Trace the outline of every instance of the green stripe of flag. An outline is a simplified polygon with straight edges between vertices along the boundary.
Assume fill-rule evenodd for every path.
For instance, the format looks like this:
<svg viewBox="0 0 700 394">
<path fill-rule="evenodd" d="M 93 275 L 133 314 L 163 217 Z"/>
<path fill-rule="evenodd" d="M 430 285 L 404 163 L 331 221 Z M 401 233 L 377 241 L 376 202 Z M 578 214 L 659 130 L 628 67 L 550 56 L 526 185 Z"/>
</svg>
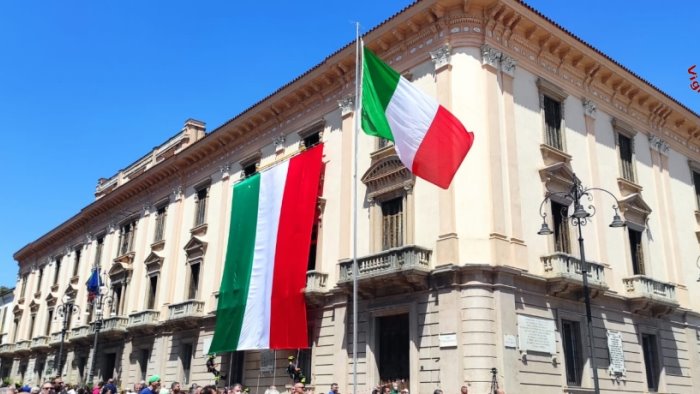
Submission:
<svg viewBox="0 0 700 394">
<path fill-rule="evenodd" d="M 234 186 L 231 220 L 224 272 L 221 284 L 218 302 L 215 334 L 209 352 L 216 353 L 235 350 L 240 336 L 247 297 L 249 288 L 256 232 L 260 185 L 260 174 L 256 174 Z"/>
<path fill-rule="evenodd" d="M 394 70 L 382 61 L 372 52 L 368 49 L 364 47 L 363 54 L 362 99 L 362 127 L 365 133 L 387 139 L 393 141 L 394 139 L 386 117 L 385 112 L 400 80 L 400 75 Z"/>
</svg>

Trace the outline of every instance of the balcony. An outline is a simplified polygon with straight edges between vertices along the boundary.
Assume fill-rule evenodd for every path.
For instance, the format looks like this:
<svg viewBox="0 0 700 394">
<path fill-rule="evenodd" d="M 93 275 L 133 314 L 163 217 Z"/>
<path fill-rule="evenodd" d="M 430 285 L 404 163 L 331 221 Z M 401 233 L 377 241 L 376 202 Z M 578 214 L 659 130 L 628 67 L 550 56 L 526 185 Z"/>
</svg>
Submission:
<svg viewBox="0 0 700 394">
<path fill-rule="evenodd" d="M 49 337 L 47 336 L 38 336 L 40 337 L 36 337 L 32 338 L 30 347 L 32 351 L 47 351 L 50 349 L 49 342 Z"/>
<path fill-rule="evenodd" d="M 30 351 L 31 341 L 29 340 L 23 340 L 15 343 L 14 351 L 17 353 L 27 353 Z"/>
<path fill-rule="evenodd" d="M 48 342 L 50 346 L 59 346 L 61 342 L 61 332 L 59 331 L 60 332 L 55 332 L 50 335 Z M 68 342 L 70 340 L 71 336 L 71 331 L 67 331 L 65 335 L 64 342 Z"/>
<path fill-rule="evenodd" d="M 136 333 L 151 334 L 155 331 L 159 324 L 158 317 L 159 319 L 159 312 L 152 310 L 146 310 L 130 314 L 128 318 L 127 330 Z"/>
<path fill-rule="evenodd" d="M 429 284 L 427 278 L 431 270 L 431 260 L 432 250 L 414 245 L 401 246 L 370 255 L 358 258 L 358 291 L 364 296 L 378 296 L 393 293 L 401 293 L 427 289 Z M 353 274 L 353 261 L 350 259 L 340 260 L 340 273 L 338 286 L 347 289 L 352 288 Z M 387 286 L 387 279 L 391 280 L 391 286 Z"/>
<path fill-rule="evenodd" d="M 85 325 L 73 328 L 70 330 L 70 334 L 71 342 L 75 342 L 82 341 L 86 342 L 90 340 L 94 331 L 92 324 L 90 325 Z M 60 344 L 60 332 L 58 340 Z M 53 334 L 52 337 L 53 339 Z"/>
<path fill-rule="evenodd" d="M 565 253 L 558 252 L 551 255 L 541 257 L 544 270 L 544 275 L 547 280 L 547 288 L 548 294 L 556 296 L 572 296 L 577 298 L 583 294 L 583 280 L 581 263 L 580 259 Z M 588 261 L 588 282 L 592 298 L 608 289 L 605 279 L 604 265 L 596 262 Z"/>
<path fill-rule="evenodd" d="M 99 335 L 107 339 L 118 339 L 126 336 L 127 330 L 128 318 L 121 316 L 114 316 L 107 318 L 103 319 L 102 322 Z M 90 323 L 90 332 L 94 334 L 97 322 Z"/>
<path fill-rule="evenodd" d="M 628 278 L 624 278 L 625 294 L 630 304 L 630 310 L 635 313 L 644 313 L 658 317 L 669 313 L 676 309 L 679 304 L 676 298 L 675 289 L 675 285 L 655 280 L 643 275 L 638 275 Z"/>
<path fill-rule="evenodd" d="M 0 356 L 8 356 L 14 353 L 14 344 L 8 343 L 0 345 Z"/>
<path fill-rule="evenodd" d="M 198 326 L 200 320 L 204 315 L 204 302 L 195 300 L 189 300 L 171 305 L 168 307 L 169 311 L 167 323 L 171 325 L 178 326 L 185 328 L 192 328 Z"/>
<path fill-rule="evenodd" d="M 327 284 L 328 274 L 320 272 L 313 270 L 309 270 L 311 271 L 307 271 L 307 275 L 305 293 L 307 300 L 312 304 L 318 304 L 322 302 L 324 296 L 327 292 L 328 288 Z"/>
</svg>

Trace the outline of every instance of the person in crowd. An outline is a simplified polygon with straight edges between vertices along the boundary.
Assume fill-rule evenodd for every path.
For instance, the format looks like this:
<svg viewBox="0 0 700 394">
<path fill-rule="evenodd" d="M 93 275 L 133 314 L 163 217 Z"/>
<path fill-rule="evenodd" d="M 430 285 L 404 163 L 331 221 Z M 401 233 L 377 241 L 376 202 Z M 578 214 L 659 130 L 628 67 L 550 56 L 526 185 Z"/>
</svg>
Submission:
<svg viewBox="0 0 700 394">
<path fill-rule="evenodd" d="M 170 393 L 173 394 L 185 394 L 183 393 L 182 393 L 181 386 L 179 382 L 174 382 L 171 384 Z"/>
<path fill-rule="evenodd" d="M 200 394 L 200 387 L 195 383 L 194 383 L 190 386 L 189 393 L 190 394 Z"/>
<path fill-rule="evenodd" d="M 67 391 L 64 385 L 62 378 L 58 376 L 52 379 L 52 381 L 53 389 L 56 394 L 67 394 Z"/>
<path fill-rule="evenodd" d="M 465 385 L 461 386 L 461 388 L 460 393 L 463 394 L 468 394 L 468 387 Z"/>
<path fill-rule="evenodd" d="M 159 392 L 161 384 L 161 380 L 159 376 L 157 375 L 152 375 L 148 380 L 148 386 L 142 390 L 140 394 L 156 394 Z"/>
<path fill-rule="evenodd" d="M 443 394 L 443 391 L 442 390 L 438 388 L 439 389 L 435 389 L 433 393 L 434 394 Z"/>
<path fill-rule="evenodd" d="M 202 388 L 201 394 L 217 394 L 217 391 L 216 386 L 211 385 L 207 385 Z"/>
<path fill-rule="evenodd" d="M 68 394 L 76 394 L 75 386 L 71 384 L 67 384 L 66 386 L 65 384 L 66 392 Z"/>
<path fill-rule="evenodd" d="M 399 386 L 398 381 L 394 381 L 393 383 L 392 381 L 391 387 L 390 394 L 399 394 Z"/>
<path fill-rule="evenodd" d="M 391 394 L 391 386 L 387 384 L 387 385 L 382 386 L 381 391 L 382 394 Z"/>
<path fill-rule="evenodd" d="M 6 388 L 5 394 L 17 394 L 17 390 L 15 386 L 11 385 Z"/>
<path fill-rule="evenodd" d="M 268 389 L 266 390 L 264 394 L 280 394 L 275 385 L 270 385 Z"/>
<path fill-rule="evenodd" d="M 111 391 L 111 394 L 118 394 L 117 389 L 114 383 L 114 379 L 113 378 L 109 378 L 107 382 L 103 387 L 101 391 L 102 394 L 109 394 Z"/>
<path fill-rule="evenodd" d="M 38 387 L 33 387 L 32 386 L 30 394 L 31 393 L 32 394 L 39 394 L 40 390 L 40 388 Z M 52 388 L 50 391 L 49 389 L 49 393 L 50 393 L 52 389 L 53 390 Z M 43 386 L 42 389 L 43 391 Z"/>
<path fill-rule="evenodd" d="M 406 388 L 405 388 L 401 390 L 401 394 L 409 394 L 409 390 Z"/>
<path fill-rule="evenodd" d="M 232 386 L 232 393 L 235 394 L 241 394 L 243 391 L 243 386 L 239 383 L 237 383 Z"/>
<path fill-rule="evenodd" d="M 339 394 L 339 387 L 337 383 L 332 383 L 330 387 L 330 390 L 328 394 Z"/>
<path fill-rule="evenodd" d="M 305 392 L 305 387 L 304 383 L 298 382 L 294 384 L 292 394 L 304 394 Z"/>
<path fill-rule="evenodd" d="M 93 386 L 92 394 L 101 394 L 102 389 L 104 385 L 104 383 L 103 381 L 99 381 L 97 385 L 94 388 Z"/>
</svg>

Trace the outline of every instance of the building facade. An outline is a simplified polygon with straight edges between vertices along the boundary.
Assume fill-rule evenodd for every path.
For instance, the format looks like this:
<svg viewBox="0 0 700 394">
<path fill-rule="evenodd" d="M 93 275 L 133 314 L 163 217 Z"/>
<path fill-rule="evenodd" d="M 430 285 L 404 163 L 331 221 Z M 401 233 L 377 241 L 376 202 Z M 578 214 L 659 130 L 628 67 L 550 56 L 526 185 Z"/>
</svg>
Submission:
<svg viewBox="0 0 700 394">
<path fill-rule="evenodd" d="M 13 303 L 14 295 L 14 289 L 4 289 L 0 293 L 0 346 L 9 343 L 9 334 Z M 9 376 L 9 374 L 12 363 L 12 359 L 4 359 L 0 358 L 0 377 L 4 377 Z"/>
<path fill-rule="evenodd" d="M 19 269 L 8 339 L 0 348 L 0 357 L 11 364 L 10 379 L 35 384 L 55 371 L 63 319 L 55 314 L 65 298 L 75 301 L 81 311 L 67 315 L 63 374 L 65 382 L 82 383 L 91 374 L 93 339 L 99 326 L 94 378 L 115 377 L 123 388 L 157 372 L 165 383 L 212 383 L 205 356 L 212 337 L 235 182 L 318 143 L 324 143 L 324 169 L 307 275 L 308 322 L 289 322 L 308 325 L 311 348 L 285 351 L 240 352 L 217 355 L 216 361 L 229 383 L 240 381 L 261 393 L 268 384 L 287 385 L 287 357 L 294 354 L 318 392 L 337 382 L 342 393 L 353 391 L 352 293 L 353 207 L 358 212 L 358 392 L 368 392 L 380 382 L 395 381 L 421 394 L 439 387 L 455 393 L 463 383 L 475 392 L 487 392 L 494 378 L 509 393 L 591 392 L 594 366 L 602 391 L 693 393 L 700 385 L 700 319 L 700 286 L 697 267 L 700 200 L 700 131 L 698 115 L 521 2 L 513 0 L 431 0 L 412 5 L 366 34 L 365 44 L 408 79 L 453 112 L 475 135 L 475 143 L 449 189 L 443 190 L 414 177 L 399 161 L 391 143 L 354 133 L 355 48 L 349 45 L 254 106 L 207 134 L 201 122 L 189 120 L 181 132 L 116 175 L 98 182 L 95 202 L 15 254 Z M 597 213 L 581 227 L 592 299 L 592 333 L 587 327 L 578 231 L 565 217 L 577 207 L 561 194 L 573 187 L 575 177 L 594 188 L 584 206 L 594 205 Z M 106 274 L 105 296 L 88 305 L 85 284 L 94 266 Z M 358 144 L 358 201 L 353 201 L 353 150 Z M 609 229 L 608 222 L 619 211 L 627 226 Z M 538 235 L 544 219 L 554 234 Z"/>
</svg>

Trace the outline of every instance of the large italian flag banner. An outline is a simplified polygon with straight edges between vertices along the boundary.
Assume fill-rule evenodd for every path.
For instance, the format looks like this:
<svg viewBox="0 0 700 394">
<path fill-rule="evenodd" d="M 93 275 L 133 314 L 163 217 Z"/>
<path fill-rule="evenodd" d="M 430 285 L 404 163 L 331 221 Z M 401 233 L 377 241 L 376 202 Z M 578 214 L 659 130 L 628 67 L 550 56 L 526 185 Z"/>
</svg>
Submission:
<svg viewBox="0 0 700 394">
<path fill-rule="evenodd" d="M 444 189 L 448 188 L 454 176 L 471 147 L 474 139 L 473 133 L 467 131 L 459 120 L 433 98 L 418 89 L 405 78 L 386 64 L 368 49 L 364 47 L 363 54 L 362 89 L 362 128 L 366 134 L 380 137 L 393 141 L 399 160 L 415 175 Z"/>
<path fill-rule="evenodd" d="M 318 145 L 286 161 L 242 181 L 234 186 L 230 227 L 224 272 L 219 293 L 215 332 L 209 353 L 254 349 L 292 349 L 308 347 L 308 341 L 305 297 L 303 291 L 306 284 L 306 272 L 322 165 L 322 145 Z"/>
</svg>

